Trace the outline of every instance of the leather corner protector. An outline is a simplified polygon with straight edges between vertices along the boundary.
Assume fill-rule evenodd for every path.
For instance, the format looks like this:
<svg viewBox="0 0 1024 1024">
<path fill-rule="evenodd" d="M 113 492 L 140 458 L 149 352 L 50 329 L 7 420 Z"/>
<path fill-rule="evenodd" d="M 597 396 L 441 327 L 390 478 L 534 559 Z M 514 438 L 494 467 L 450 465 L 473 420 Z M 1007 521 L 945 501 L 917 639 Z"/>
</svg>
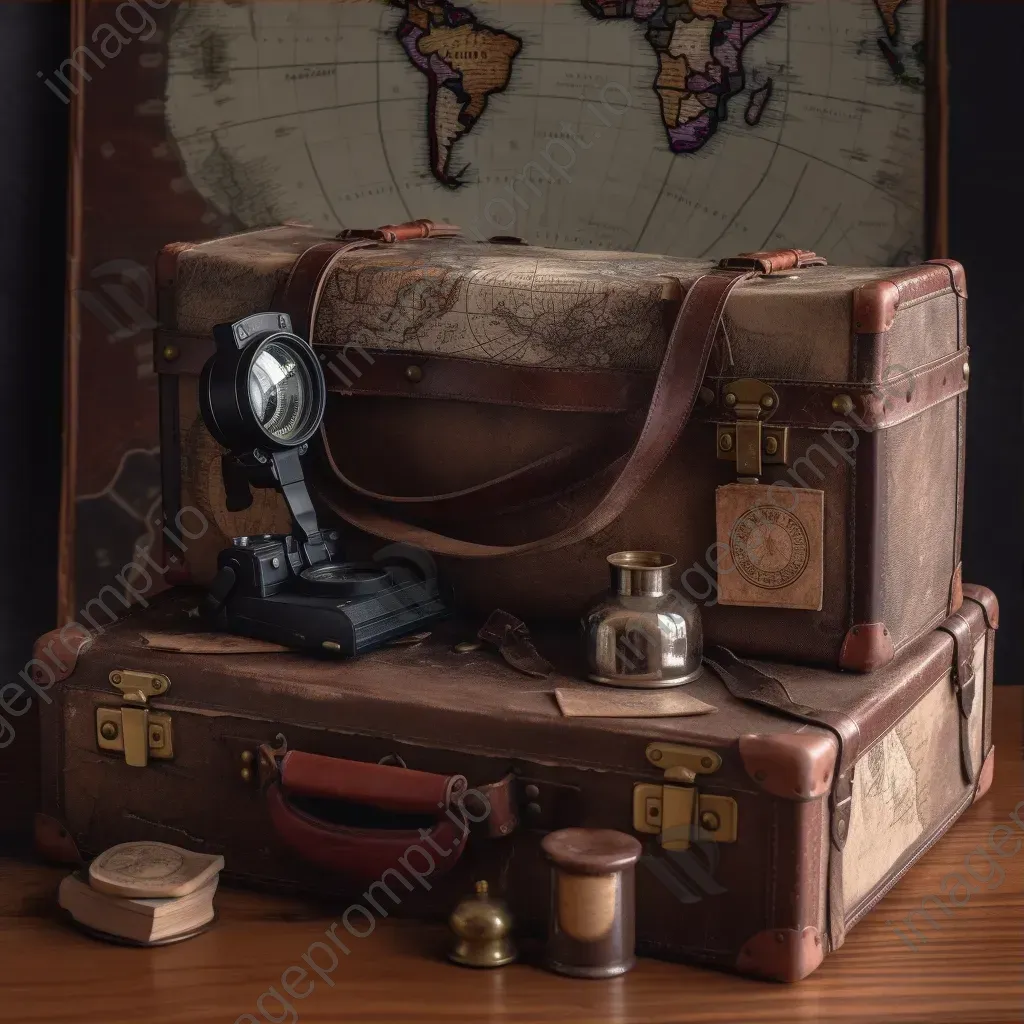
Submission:
<svg viewBox="0 0 1024 1024">
<path fill-rule="evenodd" d="M 819 930 L 811 925 L 800 930 L 791 928 L 783 929 L 768 929 L 757 934 L 745 943 L 738 954 L 736 965 L 739 972 L 788 983 L 796 982 L 808 976 L 819 966 L 824 957 L 824 947 Z"/>
<path fill-rule="evenodd" d="M 962 564 L 958 564 L 951 578 L 948 601 L 948 609 L 947 614 L 951 615 L 959 610 L 963 603 L 964 598 L 962 580 Z"/>
<path fill-rule="evenodd" d="M 995 747 L 992 746 L 985 758 L 980 771 L 976 791 L 972 803 L 976 802 L 982 798 L 990 789 L 994 779 L 995 763 Z"/>
<path fill-rule="evenodd" d="M 972 584 L 963 584 L 962 589 L 964 598 L 979 604 L 983 609 L 986 625 L 989 629 L 999 629 L 999 602 L 995 594 L 987 588 Z"/>
<path fill-rule="evenodd" d="M 855 290 L 853 298 L 853 311 L 854 331 L 858 334 L 874 334 L 886 332 L 892 327 L 900 297 L 898 286 L 891 281 L 877 281 L 860 286 Z"/>
<path fill-rule="evenodd" d="M 966 275 L 963 266 L 958 262 L 954 260 L 942 258 L 931 259 L 926 261 L 929 264 L 944 266 L 949 272 L 951 285 L 956 294 L 961 298 L 967 299 Z"/>
<path fill-rule="evenodd" d="M 890 633 L 883 622 L 854 625 L 848 632 L 841 647 L 839 662 L 840 668 L 860 672 L 870 672 L 891 662 L 895 656 L 894 645 Z"/>
<path fill-rule="evenodd" d="M 37 812 L 34 817 L 33 836 L 33 844 L 37 855 L 49 863 L 74 866 L 82 863 L 82 857 L 73 838 L 64 826 L 56 819 L 41 812 Z"/>
<path fill-rule="evenodd" d="M 36 640 L 33 648 L 32 677 L 35 682 L 47 686 L 66 680 L 75 670 L 79 655 L 91 642 L 93 638 L 89 631 L 77 623 L 70 623 L 59 629 L 52 630 L 44 634 Z M 44 669 L 51 675 L 51 679 L 45 681 L 42 674 Z"/>
<path fill-rule="evenodd" d="M 158 286 L 162 287 L 172 285 L 176 279 L 178 258 L 182 253 L 195 247 L 196 243 L 190 242 L 172 242 L 163 246 L 157 254 L 156 263 L 156 278 Z"/>
<path fill-rule="evenodd" d="M 823 797 L 830 792 L 838 749 L 835 739 L 829 734 L 821 732 L 799 732 L 801 733 L 749 734 L 741 736 L 738 743 L 739 751 L 746 772 L 762 790 L 780 798 L 801 801 Z"/>
</svg>

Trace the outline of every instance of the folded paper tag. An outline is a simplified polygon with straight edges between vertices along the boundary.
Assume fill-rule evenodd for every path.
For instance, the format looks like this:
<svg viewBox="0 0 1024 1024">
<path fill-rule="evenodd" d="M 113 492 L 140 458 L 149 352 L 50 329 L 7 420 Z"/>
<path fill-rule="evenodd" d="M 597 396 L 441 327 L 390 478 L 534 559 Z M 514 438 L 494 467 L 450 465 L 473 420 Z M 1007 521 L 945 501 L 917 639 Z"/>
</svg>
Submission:
<svg viewBox="0 0 1024 1024">
<path fill-rule="evenodd" d="M 186 633 L 142 632 L 141 635 L 147 646 L 155 650 L 160 650 L 194 654 L 224 654 L 277 653 L 289 651 L 287 647 L 271 642 L 223 633 L 198 632 Z"/>
<path fill-rule="evenodd" d="M 544 678 L 552 672 L 552 667 L 539 653 L 534 645 L 526 624 L 514 616 L 497 608 L 488 618 L 477 634 L 479 639 L 495 645 L 506 662 L 512 667 L 528 675 L 538 678 Z"/>
<path fill-rule="evenodd" d="M 594 688 L 576 689 L 555 689 L 555 697 L 562 714 L 567 717 L 623 717 L 648 718 L 686 716 L 714 713 L 717 709 L 686 692 L 682 687 L 669 690 L 615 690 Z"/>
<path fill-rule="evenodd" d="M 822 608 L 824 525 L 824 491 L 776 484 L 767 485 L 737 483 L 718 487 L 716 491 L 718 570 L 718 602 L 723 605 L 752 606 L 816 610 Z"/>
</svg>

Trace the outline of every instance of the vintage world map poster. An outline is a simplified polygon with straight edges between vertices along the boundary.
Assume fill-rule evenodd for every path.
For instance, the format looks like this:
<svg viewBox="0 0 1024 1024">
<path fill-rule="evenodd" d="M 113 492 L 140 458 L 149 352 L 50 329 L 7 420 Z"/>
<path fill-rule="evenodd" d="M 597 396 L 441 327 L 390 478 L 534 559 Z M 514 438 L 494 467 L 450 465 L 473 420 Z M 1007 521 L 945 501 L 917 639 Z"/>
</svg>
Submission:
<svg viewBox="0 0 1024 1024">
<path fill-rule="evenodd" d="M 71 57 L 40 82 L 73 110 L 66 473 L 62 528 L 61 615 L 67 617 L 105 588 L 124 589 L 135 577 L 123 568 L 153 543 L 160 504 L 158 397 L 150 343 L 155 320 L 154 253 L 168 241 L 201 239 L 293 219 L 328 228 L 370 227 L 424 217 L 456 223 L 472 238 L 513 235 L 541 245 L 633 250 L 710 258 L 763 247 L 800 246 L 847 264 L 905 263 L 944 253 L 944 10 L 942 0 L 167 0 L 136 0 L 143 21 L 125 20 L 126 6 L 107 0 L 75 0 Z"/>
<path fill-rule="evenodd" d="M 426 216 L 458 223 L 470 233 L 519 235 L 534 243 L 710 256 L 777 245 L 811 247 L 842 263 L 904 263 L 925 255 L 925 134 L 924 5 L 918 0 L 586 0 L 438 2 L 242 4 L 224 1 L 199 3 L 179 13 L 169 39 L 167 123 L 190 181 L 215 207 L 249 227 L 295 218 L 326 227 L 364 226 Z"/>
</svg>

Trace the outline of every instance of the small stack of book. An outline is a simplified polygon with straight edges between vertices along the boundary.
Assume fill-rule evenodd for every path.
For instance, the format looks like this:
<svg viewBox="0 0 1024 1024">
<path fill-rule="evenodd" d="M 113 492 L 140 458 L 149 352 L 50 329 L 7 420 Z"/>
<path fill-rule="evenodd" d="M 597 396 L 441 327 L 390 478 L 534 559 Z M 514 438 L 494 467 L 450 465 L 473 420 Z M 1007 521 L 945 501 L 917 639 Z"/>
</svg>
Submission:
<svg viewBox="0 0 1024 1024">
<path fill-rule="evenodd" d="M 108 941 L 148 946 L 180 941 L 200 933 L 215 917 L 213 901 L 224 861 L 223 857 L 197 853 L 159 842 L 132 842 L 110 848 L 94 860 L 88 867 L 66 877 L 59 887 L 58 902 L 84 930 Z"/>
</svg>

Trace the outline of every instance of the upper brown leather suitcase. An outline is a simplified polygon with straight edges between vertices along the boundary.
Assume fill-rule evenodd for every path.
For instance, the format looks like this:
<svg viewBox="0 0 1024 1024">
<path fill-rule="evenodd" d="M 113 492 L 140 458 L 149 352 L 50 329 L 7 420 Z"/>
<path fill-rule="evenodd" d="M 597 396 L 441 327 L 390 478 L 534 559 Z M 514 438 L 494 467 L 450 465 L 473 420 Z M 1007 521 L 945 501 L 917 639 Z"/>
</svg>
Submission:
<svg viewBox="0 0 1024 1024">
<path fill-rule="evenodd" d="M 320 459 L 311 459 L 321 510 L 349 524 L 349 552 L 372 538 L 410 542 L 437 554 L 462 609 L 485 614 L 498 605 L 527 620 L 579 615 L 605 586 L 605 555 L 626 548 L 658 549 L 678 557 L 678 588 L 704 604 L 707 638 L 753 655 L 866 670 L 880 666 L 959 607 L 965 399 L 968 375 L 963 269 L 947 259 L 909 268 L 831 268 L 809 252 L 752 253 L 716 264 L 643 254 L 543 249 L 505 238 L 481 243 L 450 236 L 451 227 L 418 223 L 334 237 L 290 226 L 164 249 L 159 258 L 160 320 L 155 356 L 161 383 L 163 492 L 168 529 L 184 529 L 167 556 L 187 550 L 188 579 L 207 581 L 229 536 L 287 529 L 283 506 L 275 494 L 263 491 L 247 513 L 226 514 L 218 449 L 198 418 L 196 382 L 216 324 L 271 309 L 287 313 L 320 354 L 330 392 Z M 197 537 L 201 518 L 217 526 Z"/>
<path fill-rule="evenodd" d="M 992 658 L 998 608 L 989 590 L 967 586 L 963 608 L 881 671 L 860 675 L 737 660 L 722 649 L 711 649 L 709 668 L 683 691 L 718 709 L 696 717 L 562 717 L 553 690 L 601 704 L 609 689 L 580 681 L 581 651 L 544 633 L 535 639 L 559 668 L 549 679 L 527 679 L 486 649 L 460 654 L 443 630 L 419 646 L 395 646 L 350 662 L 327 662 L 291 654 L 201 654 L 202 635 L 182 634 L 173 652 L 146 647 L 141 632 L 189 629 L 196 594 L 172 595 L 85 643 L 71 631 L 47 634 L 35 646 L 40 683 L 55 680 L 42 713 L 42 812 L 36 821 L 39 851 L 66 860 L 133 839 L 155 839 L 225 857 L 227 875 L 250 884 L 344 895 L 352 907 L 339 917 L 339 942 L 370 931 L 376 914 L 446 915 L 481 877 L 507 898 L 522 932 L 543 933 L 548 908 L 548 879 L 539 841 L 548 830 L 570 826 L 618 829 L 646 842 L 635 877 L 639 951 L 792 981 L 808 973 L 991 782 Z M 663 694 L 631 692 L 632 716 Z"/>
</svg>

